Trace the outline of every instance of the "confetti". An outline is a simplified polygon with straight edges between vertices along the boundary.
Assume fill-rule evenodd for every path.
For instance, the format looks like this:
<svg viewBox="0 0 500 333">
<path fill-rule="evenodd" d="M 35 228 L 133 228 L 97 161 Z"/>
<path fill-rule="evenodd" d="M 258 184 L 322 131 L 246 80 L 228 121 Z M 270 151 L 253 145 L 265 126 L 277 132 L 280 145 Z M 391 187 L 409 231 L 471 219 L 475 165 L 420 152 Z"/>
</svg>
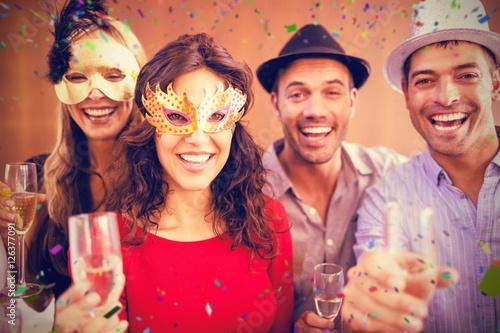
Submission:
<svg viewBox="0 0 500 333">
<path fill-rule="evenodd" d="M 207 303 L 205 307 L 205 309 L 208 315 L 211 316 L 212 312 L 212 310 L 213 306 L 211 304 Z"/>
<path fill-rule="evenodd" d="M 365 313 L 363 319 L 362 327 L 363 325 L 363 327 L 367 327 L 367 323 L 368 313 Z"/>
<path fill-rule="evenodd" d="M 490 16 L 486 15 L 484 17 L 483 15 L 480 19 L 479 17 L 478 21 L 481 25 L 482 24 L 488 21 L 489 19 L 490 21 Z"/>
<path fill-rule="evenodd" d="M 58 253 L 63 247 L 59 244 L 55 245 L 52 249 L 51 247 L 50 252 L 54 255 Z"/>
<path fill-rule="evenodd" d="M 495 298 L 500 294 L 500 285 L 498 282 L 500 279 L 500 261 L 493 261 L 493 265 L 490 265 L 480 284 L 479 285 L 478 289 L 485 294 Z"/>
<path fill-rule="evenodd" d="M 21 10 L 22 10 L 22 8 L 19 4 L 15 4 L 13 5 L 16 9 Z"/>
<path fill-rule="evenodd" d="M 109 319 L 110 318 L 120 310 L 122 308 L 118 305 L 117 305 L 108 312 L 103 316 L 107 319 Z"/>
<path fill-rule="evenodd" d="M 217 287 L 220 287 L 221 285 L 220 280 L 219 282 L 216 278 L 214 282 Z"/>
<path fill-rule="evenodd" d="M 450 279 L 450 275 L 447 273 L 443 272 L 442 274 L 441 272 L 441 277 L 446 280 L 449 280 Z"/>
<path fill-rule="evenodd" d="M 285 29 L 286 27 L 288 33 L 296 31 L 297 27 L 297 25 L 296 24 L 292 24 L 292 25 L 285 26 Z"/>
<path fill-rule="evenodd" d="M 15 294 L 20 295 L 18 294 L 23 294 L 26 290 L 26 286 L 18 286 L 15 292 Z"/>
<path fill-rule="evenodd" d="M 492 252 L 490 248 L 487 243 L 482 240 L 480 240 L 479 239 L 478 244 L 485 253 L 489 255 L 490 254 L 492 254 Z"/>
<path fill-rule="evenodd" d="M 35 295 L 28 296 L 27 298 L 24 298 L 24 301 L 27 302 L 33 302 L 40 298 L 40 295 L 39 294 L 35 294 Z"/>
<path fill-rule="evenodd" d="M 374 292 L 378 290 L 377 287 L 373 286 L 372 285 L 369 289 L 370 292 Z"/>
<path fill-rule="evenodd" d="M 95 49 L 95 45 L 91 42 L 88 40 L 85 42 L 85 46 L 89 48 L 92 51 L 96 50 Z"/>
<path fill-rule="evenodd" d="M 149 327 L 147 328 L 142 332 L 145 333 L 150 333 L 150 328 Z"/>
<path fill-rule="evenodd" d="M 141 8 L 137 9 L 138 13 L 142 19 L 144 19 L 144 15 L 141 9 L 139 9 Z"/>
<path fill-rule="evenodd" d="M 44 22 L 47 22 L 45 18 L 37 12 L 33 10 L 30 8 L 29 10 L 37 17 Z"/>
<path fill-rule="evenodd" d="M 108 42 L 108 38 L 106 36 L 103 32 L 104 31 L 100 31 L 100 35 L 106 43 Z"/>
</svg>

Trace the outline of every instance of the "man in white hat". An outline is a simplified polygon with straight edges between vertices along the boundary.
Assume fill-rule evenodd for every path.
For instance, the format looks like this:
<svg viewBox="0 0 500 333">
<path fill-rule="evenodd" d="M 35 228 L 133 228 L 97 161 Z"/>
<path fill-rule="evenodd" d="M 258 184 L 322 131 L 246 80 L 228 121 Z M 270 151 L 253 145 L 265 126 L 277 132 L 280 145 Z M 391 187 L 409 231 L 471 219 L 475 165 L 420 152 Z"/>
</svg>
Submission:
<svg viewBox="0 0 500 333">
<path fill-rule="evenodd" d="M 314 294 L 311 280 L 315 265 L 326 262 L 339 264 L 346 270 L 356 263 L 353 249 L 358 207 L 365 190 L 388 169 L 406 159 L 387 148 L 367 148 L 356 144 L 344 142 L 349 123 L 355 112 L 358 90 L 369 77 L 370 67 L 366 60 L 348 55 L 326 28 L 320 25 L 308 24 L 299 29 L 284 46 L 277 57 L 264 62 L 257 70 L 257 77 L 264 88 L 270 93 L 271 101 L 275 114 L 282 124 L 284 135 L 270 146 L 263 159 L 265 167 L 272 171 L 268 178 L 272 188 L 268 193 L 284 204 L 290 221 L 293 244 L 294 300 L 281 300 L 295 303 L 295 332 L 320 332 L 333 327 L 332 321 L 317 316 L 314 300 Z"/>
<path fill-rule="evenodd" d="M 359 263 L 349 271 L 350 280 L 344 290 L 343 318 L 355 331 L 464 332 L 500 332 L 500 274 L 500 159 L 499 144 L 500 128 L 494 125 L 492 103 L 500 99 L 500 35 L 489 30 L 485 10 L 479 1 L 428 0 L 419 3 L 414 16 L 410 38 L 394 49 L 385 62 L 384 73 L 391 85 L 403 93 L 412 123 L 427 143 L 426 149 L 408 162 L 390 171 L 368 190 L 359 214 L 355 251 Z"/>
</svg>

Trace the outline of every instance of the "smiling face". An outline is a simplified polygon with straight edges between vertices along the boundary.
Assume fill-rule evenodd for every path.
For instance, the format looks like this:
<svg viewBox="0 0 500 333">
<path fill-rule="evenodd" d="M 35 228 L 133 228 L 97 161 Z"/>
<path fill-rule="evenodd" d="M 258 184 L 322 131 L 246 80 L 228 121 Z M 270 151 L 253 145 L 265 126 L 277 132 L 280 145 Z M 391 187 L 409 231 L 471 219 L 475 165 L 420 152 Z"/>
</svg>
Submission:
<svg viewBox="0 0 500 333">
<path fill-rule="evenodd" d="M 329 59 L 318 59 L 311 58 L 295 60 L 279 77 L 277 93 L 273 92 L 271 96 L 276 115 L 282 123 L 285 140 L 285 147 L 282 153 L 285 158 L 312 164 L 319 164 L 329 162 L 336 153 L 340 156 L 339 148 L 346 136 L 349 122 L 355 111 L 357 91 L 352 85 L 349 70 L 342 63 Z"/>
<path fill-rule="evenodd" d="M 134 73 L 139 72 L 139 66 L 134 56 L 127 48 L 113 40 L 109 35 L 107 41 L 89 38 L 79 39 L 72 47 L 72 59 L 69 70 L 63 77 L 62 81 L 55 86 L 57 95 L 61 102 L 68 104 L 70 115 L 90 140 L 114 140 L 119 132 L 123 129 L 129 118 L 133 108 L 133 93 L 135 86 Z"/>
<path fill-rule="evenodd" d="M 162 134 L 155 137 L 156 148 L 158 157 L 166 173 L 166 180 L 173 189 L 181 189 L 191 191 L 201 191 L 208 190 L 211 183 L 221 171 L 228 159 L 232 138 L 232 131 L 229 129 L 214 133 L 208 133 L 199 128 L 188 134 Z M 206 97 L 206 91 L 215 93 L 221 79 L 206 69 L 200 69 L 195 71 L 181 75 L 175 78 L 173 84 L 173 90 L 180 97 L 185 90 L 187 93 L 187 98 L 197 109 Z"/>
<path fill-rule="evenodd" d="M 478 45 L 461 41 L 458 45 L 449 44 L 445 47 L 434 44 L 417 51 L 412 55 L 408 77 L 408 83 L 403 82 L 403 90 L 412 123 L 416 129 L 428 144 L 430 151 L 434 155 L 458 156 L 466 152 L 481 150 L 487 145 L 496 141 L 496 137 L 492 109 L 492 101 L 498 99 L 499 81 L 499 70 L 493 71 L 492 61 L 486 51 Z"/>
</svg>

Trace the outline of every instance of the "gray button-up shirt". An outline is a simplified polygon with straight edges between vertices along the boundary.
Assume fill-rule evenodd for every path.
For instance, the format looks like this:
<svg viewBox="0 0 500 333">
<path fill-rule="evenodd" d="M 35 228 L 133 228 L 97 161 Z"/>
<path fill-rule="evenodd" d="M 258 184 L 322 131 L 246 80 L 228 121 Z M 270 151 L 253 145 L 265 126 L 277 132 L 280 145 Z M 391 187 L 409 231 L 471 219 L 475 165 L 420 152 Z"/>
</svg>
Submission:
<svg viewBox="0 0 500 333">
<path fill-rule="evenodd" d="M 380 175 L 394 165 L 404 162 L 407 158 L 387 148 L 382 147 L 372 148 L 366 148 L 356 144 L 343 143 L 341 148 L 342 168 L 333 194 L 329 204 L 326 223 L 322 222 L 320 216 L 312 206 L 302 200 L 294 189 L 292 184 L 279 163 L 278 156 L 284 147 L 284 139 L 282 138 L 274 142 L 268 149 L 263 158 L 264 165 L 269 172 L 268 179 L 271 187 L 266 194 L 279 200 L 285 207 L 291 227 L 293 247 L 293 265 L 295 296 L 294 316 L 295 320 L 306 310 L 315 311 L 311 279 L 314 266 L 319 263 L 328 262 L 341 264 L 345 271 L 356 263 L 353 248 L 355 241 L 354 235 L 356 230 L 357 212 L 366 189 L 378 179 Z"/>
</svg>

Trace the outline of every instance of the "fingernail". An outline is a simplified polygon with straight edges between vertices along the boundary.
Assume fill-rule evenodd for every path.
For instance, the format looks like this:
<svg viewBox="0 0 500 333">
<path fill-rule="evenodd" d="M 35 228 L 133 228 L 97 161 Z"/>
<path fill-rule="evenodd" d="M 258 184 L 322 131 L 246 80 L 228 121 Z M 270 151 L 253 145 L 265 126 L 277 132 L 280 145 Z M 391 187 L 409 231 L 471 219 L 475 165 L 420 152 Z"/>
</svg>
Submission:
<svg viewBox="0 0 500 333">
<path fill-rule="evenodd" d="M 7 218 L 11 220 L 14 220 L 15 218 L 15 214 L 11 213 L 6 213 Z"/>
<path fill-rule="evenodd" d="M 100 298 L 98 294 L 94 292 L 87 296 L 87 302 L 92 305 L 99 302 Z"/>
<path fill-rule="evenodd" d="M 414 319 L 410 321 L 409 324 L 414 327 L 418 329 L 418 330 L 422 330 L 420 329 L 423 328 L 423 322 L 420 320 L 418 319 Z"/>
<path fill-rule="evenodd" d="M 331 330 L 335 328 L 335 326 L 334 322 L 330 322 L 329 324 L 329 328 L 328 326 L 329 330 Z"/>
<path fill-rule="evenodd" d="M 116 305 L 116 306 L 105 314 L 104 317 L 107 319 L 111 318 L 111 317 L 119 311 L 121 310 L 121 306 L 120 305 Z"/>
<path fill-rule="evenodd" d="M 14 205 L 14 201 L 10 199 L 8 200 L 6 200 L 5 204 L 10 207 L 13 207 Z"/>
<path fill-rule="evenodd" d="M 419 318 L 423 318 L 427 317 L 427 309 L 425 306 L 419 305 L 413 305 L 410 309 L 410 313 L 414 316 Z"/>
</svg>

